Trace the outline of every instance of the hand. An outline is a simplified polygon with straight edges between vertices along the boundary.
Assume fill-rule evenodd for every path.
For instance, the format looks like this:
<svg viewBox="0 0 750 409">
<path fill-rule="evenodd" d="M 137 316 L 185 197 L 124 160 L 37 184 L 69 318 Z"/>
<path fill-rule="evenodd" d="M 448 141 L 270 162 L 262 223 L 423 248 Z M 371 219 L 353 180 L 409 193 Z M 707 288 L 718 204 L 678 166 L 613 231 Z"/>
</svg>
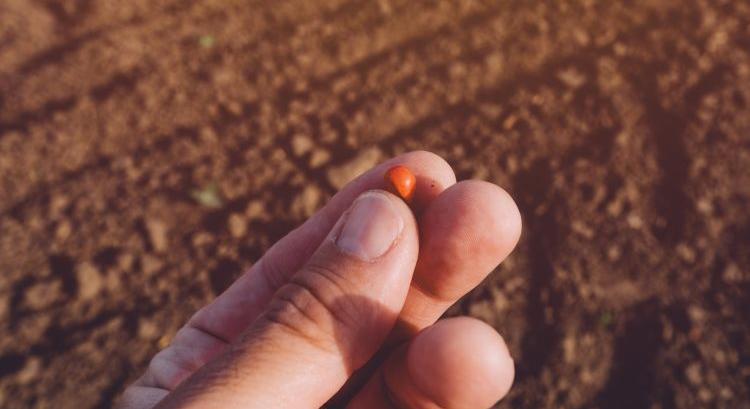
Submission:
<svg viewBox="0 0 750 409">
<path fill-rule="evenodd" d="M 319 212 L 280 241 L 212 303 L 200 309 L 176 335 L 171 345 L 154 356 L 145 374 L 126 390 L 119 407 L 123 409 L 170 408 L 316 408 L 326 405 L 351 408 L 478 408 L 491 406 L 508 392 L 514 376 L 514 364 L 501 337 L 489 326 L 471 318 L 454 318 L 437 321 L 446 309 L 474 287 L 511 252 L 520 235 L 521 223 L 518 209 L 508 194 L 497 186 L 477 181 L 456 182 L 450 166 L 435 154 L 414 151 L 381 164 L 347 185 Z M 402 200 L 383 190 L 383 172 L 398 163 L 410 168 L 418 179 L 411 210 Z"/>
</svg>

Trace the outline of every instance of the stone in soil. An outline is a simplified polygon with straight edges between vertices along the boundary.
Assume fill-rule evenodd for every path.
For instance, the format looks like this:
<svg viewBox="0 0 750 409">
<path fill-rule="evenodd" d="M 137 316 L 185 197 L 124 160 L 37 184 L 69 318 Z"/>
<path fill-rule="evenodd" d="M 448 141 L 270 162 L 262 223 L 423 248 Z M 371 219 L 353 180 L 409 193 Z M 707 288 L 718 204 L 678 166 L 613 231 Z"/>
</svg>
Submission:
<svg viewBox="0 0 750 409">
<path fill-rule="evenodd" d="M 308 185 L 294 200 L 292 204 L 292 212 L 296 215 L 306 218 L 312 215 L 317 209 L 322 197 L 322 192 L 316 185 Z"/>
<path fill-rule="evenodd" d="M 76 270 L 79 288 L 79 296 L 84 300 L 89 300 L 95 298 L 99 293 L 103 285 L 103 280 L 101 275 L 97 268 L 92 264 L 88 262 L 81 263 Z"/>
<path fill-rule="evenodd" d="M 330 152 L 324 149 L 320 148 L 314 148 L 310 156 L 309 163 L 310 168 L 318 168 L 324 165 L 329 161 L 331 156 Z"/>
<path fill-rule="evenodd" d="M 382 155 L 379 149 L 372 147 L 363 150 L 354 158 L 343 164 L 332 168 L 328 171 L 327 176 L 329 182 L 336 190 L 340 189 L 353 179 L 365 172 L 378 163 Z"/>
<path fill-rule="evenodd" d="M 168 247 L 167 226 L 161 219 L 146 219 L 145 224 L 150 243 L 155 251 L 160 253 L 165 251 Z"/>
<path fill-rule="evenodd" d="M 308 136 L 301 134 L 297 134 L 292 138 L 291 143 L 291 148 L 294 155 L 298 157 L 302 156 L 308 152 L 314 146 L 312 139 Z"/>
<path fill-rule="evenodd" d="M 230 233 L 232 237 L 237 238 L 242 238 L 246 234 L 247 228 L 247 222 L 243 214 L 236 213 L 232 213 L 228 219 L 228 228 Z"/>
</svg>

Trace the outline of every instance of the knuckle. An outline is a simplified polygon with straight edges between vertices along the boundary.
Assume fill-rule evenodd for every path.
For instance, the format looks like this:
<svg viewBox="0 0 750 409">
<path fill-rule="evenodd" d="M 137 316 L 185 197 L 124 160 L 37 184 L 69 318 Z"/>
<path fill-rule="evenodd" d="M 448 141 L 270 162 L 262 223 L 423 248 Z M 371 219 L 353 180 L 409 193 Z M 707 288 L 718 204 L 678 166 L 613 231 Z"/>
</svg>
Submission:
<svg viewBox="0 0 750 409">
<path fill-rule="evenodd" d="M 340 332 L 349 330 L 352 326 L 357 325 L 356 312 L 340 301 L 346 298 L 346 283 L 342 283 L 341 275 L 327 267 L 318 265 L 307 265 L 302 273 L 296 275 L 285 285 L 279 290 L 264 316 L 267 322 L 281 327 L 287 331 L 325 350 L 338 351 L 336 337 Z"/>
<path fill-rule="evenodd" d="M 306 266 L 306 273 L 293 278 L 292 281 L 303 287 L 326 307 L 332 321 L 341 328 L 347 329 L 355 327 L 361 322 L 362 312 L 356 303 L 352 302 L 353 285 L 344 274 L 337 270 L 322 264 L 311 263 Z"/>
<path fill-rule="evenodd" d="M 189 353 L 182 348 L 172 345 L 158 352 L 152 359 L 149 365 L 148 370 L 155 382 L 155 386 L 170 390 L 174 389 L 180 382 L 186 378 L 196 370 L 198 366 Z"/>
<path fill-rule="evenodd" d="M 264 319 L 268 324 L 280 328 L 294 337 L 300 338 L 322 350 L 331 351 L 334 346 L 330 325 L 326 320 L 326 315 L 327 306 L 322 304 L 304 288 L 294 283 L 290 283 L 282 287 L 264 315 Z"/>
<path fill-rule="evenodd" d="M 278 261 L 271 257 L 264 257 L 259 260 L 260 266 L 259 271 L 263 278 L 271 289 L 278 289 L 283 285 L 285 278 L 285 271 L 279 266 Z"/>
</svg>

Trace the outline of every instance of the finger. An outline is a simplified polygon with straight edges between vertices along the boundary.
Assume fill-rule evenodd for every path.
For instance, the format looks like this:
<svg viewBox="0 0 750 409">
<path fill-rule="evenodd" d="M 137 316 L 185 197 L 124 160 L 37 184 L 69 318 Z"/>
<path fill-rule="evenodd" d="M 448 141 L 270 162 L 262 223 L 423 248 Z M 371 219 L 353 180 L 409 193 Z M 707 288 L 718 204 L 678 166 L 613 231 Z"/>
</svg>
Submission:
<svg viewBox="0 0 750 409">
<path fill-rule="evenodd" d="M 440 321 L 419 333 L 409 344 L 398 349 L 379 370 L 347 407 L 351 409 L 387 408 L 412 409 L 471 409 L 488 408 L 507 394 L 514 379 L 514 365 L 504 341 L 490 326 L 472 318 L 453 318 Z"/>
<path fill-rule="evenodd" d="M 115 406 L 120 409 L 150 409 L 180 383 L 212 358 L 224 350 L 228 344 L 190 326 L 186 326 L 177 332 L 170 346 L 159 352 L 153 357 L 145 374 L 126 390 Z"/>
<path fill-rule="evenodd" d="M 418 254 L 418 239 L 416 223 L 410 210 L 403 201 L 386 192 L 372 191 L 362 195 L 342 217 L 308 262 L 277 292 L 266 311 L 225 354 L 205 366 L 177 387 L 158 407 L 163 408 L 222 408 L 319 407 L 338 390 L 352 372 L 363 365 L 379 347 L 393 326 L 404 302 Z"/>
<path fill-rule="evenodd" d="M 451 186 L 431 202 L 419 219 L 420 233 L 420 255 L 412 283 L 396 327 L 389 337 L 381 352 L 361 371 L 354 375 L 338 395 L 329 403 L 329 407 L 339 407 L 356 393 L 389 354 L 389 350 L 435 322 L 457 300 L 479 284 L 495 267 L 505 259 L 515 246 L 520 236 L 521 226 L 520 212 L 511 197 L 501 188 L 493 184 L 480 181 L 463 181 Z"/>
<path fill-rule="evenodd" d="M 296 271 L 304 264 L 326 235 L 343 212 L 359 194 L 367 190 L 384 187 L 383 175 L 388 168 L 401 164 L 411 169 L 418 180 L 413 205 L 417 213 L 425 207 L 447 187 L 455 183 L 455 176 L 449 165 L 437 155 L 427 152 L 411 152 L 388 161 L 374 168 L 352 182 L 332 198 L 326 206 L 302 225 L 271 247 L 258 263 L 240 278 L 213 302 L 202 309 L 192 318 L 189 324 L 226 341 L 231 341 L 258 316 L 267 304 L 273 293 L 287 281 L 288 277 Z"/>
<path fill-rule="evenodd" d="M 130 387 L 125 391 L 115 407 L 121 409 L 141 409 L 152 408 L 169 393 L 167 390 L 151 387 L 134 385 Z"/>
<path fill-rule="evenodd" d="M 519 210 L 510 195 L 497 185 L 481 181 L 464 181 L 451 186 L 433 201 L 419 219 L 421 237 L 419 258 L 411 287 L 399 319 L 401 334 L 393 334 L 397 341 L 434 323 L 455 302 L 475 287 L 509 255 L 518 242 L 521 231 L 521 219 Z"/>
</svg>

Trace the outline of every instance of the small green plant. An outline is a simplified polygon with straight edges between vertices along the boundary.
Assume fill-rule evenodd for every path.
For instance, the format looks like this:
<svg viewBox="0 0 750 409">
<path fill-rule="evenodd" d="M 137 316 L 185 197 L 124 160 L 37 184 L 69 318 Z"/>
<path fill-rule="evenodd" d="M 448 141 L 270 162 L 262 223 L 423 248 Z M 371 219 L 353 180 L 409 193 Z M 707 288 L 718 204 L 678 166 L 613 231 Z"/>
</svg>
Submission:
<svg viewBox="0 0 750 409">
<path fill-rule="evenodd" d="M 223 206 L 223 201 L 219 192 L 218 187 L 216 183 L 211 183 L 206 186 L 200 189 L 195 189 L 191 191 L 191 196 L 196 202 L 202 206 L 209 208 L 219 208 Z"/>
<path fill-rule="evenodd" d="M 614 316 L 611 312 L 607 311 L 606 311 L 602 313 L 601 314 L 599 318 L 599 323 L 601 326 L 605 328 L 609 328 L 614 322 Z"/>
<path fill-rule="evenodd" d="M 199 43 L 201 47 L 206 48 L 211 48 L 214 46 L 216 41 L 214 36 L 210 35 L 202 35 L 199 39 Z"/>
</svg>

